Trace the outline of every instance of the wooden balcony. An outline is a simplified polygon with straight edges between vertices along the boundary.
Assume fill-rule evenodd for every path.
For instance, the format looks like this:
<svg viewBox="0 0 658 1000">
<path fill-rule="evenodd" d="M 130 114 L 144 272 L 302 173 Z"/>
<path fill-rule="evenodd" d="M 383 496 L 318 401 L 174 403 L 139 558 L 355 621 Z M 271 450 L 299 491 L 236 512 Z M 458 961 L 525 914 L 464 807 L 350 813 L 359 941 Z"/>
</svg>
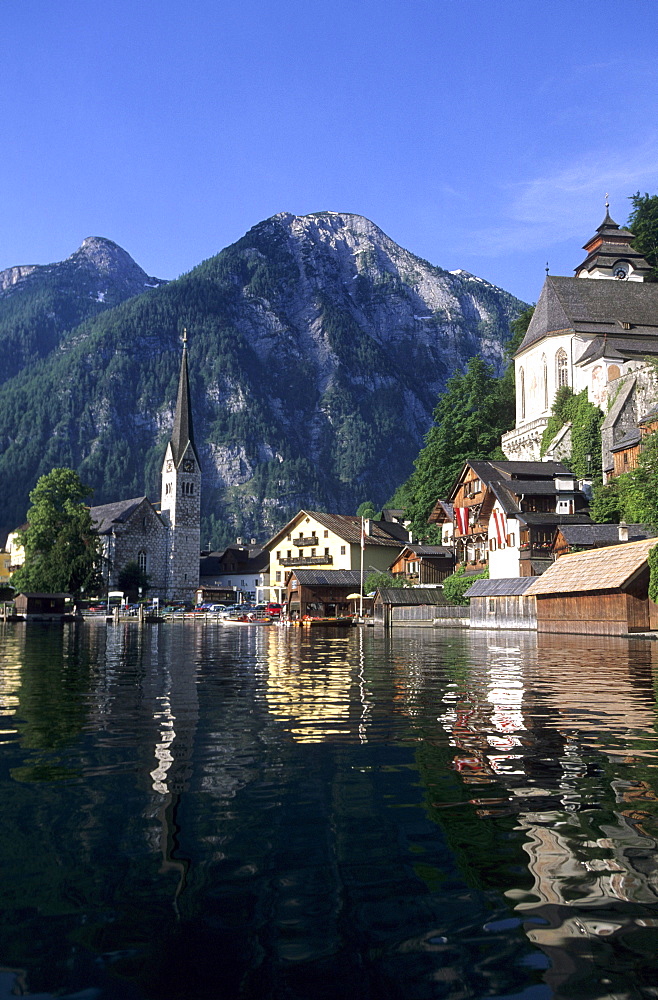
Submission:
<svg viewBox="0 0 658 1000">
<path fill-rule="evenodd" d="M 300 556 L 288 558 L 279 558 L 278 563 L 283 566 L 288 567 L 319 566 L 323 565 L 327 566 L 332 564 L 332 555 L 323 555 L 321 556 Z"/>
<path fill-rule="evenodd" d="M 300 537 L 292 539 L 292 544 L 298 547 L 317 547 L 319 544 L 319 539 L 315 536 L 310 536 L 308 537 Z"/>
</svg>

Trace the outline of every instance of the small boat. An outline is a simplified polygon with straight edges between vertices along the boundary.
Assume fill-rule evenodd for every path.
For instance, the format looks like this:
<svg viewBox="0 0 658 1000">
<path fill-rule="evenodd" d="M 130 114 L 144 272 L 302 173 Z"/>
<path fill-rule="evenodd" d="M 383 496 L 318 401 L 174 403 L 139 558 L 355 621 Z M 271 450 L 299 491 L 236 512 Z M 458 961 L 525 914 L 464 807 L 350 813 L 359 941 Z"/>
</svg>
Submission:
<svg viewBox="0 0 658 1000">
<path fill-rule="evenodd" d="M 326 627 L 350 627 L 353 623 L 353 618 L 350 616 L 339 616 L 341 617 L 303 618 L 300 624 L 305 627 L 323 626 Z"/>
<path fill-rule="evenodd" d="M 272 619 L 268 617 L 262 618 L 250 618 L 247 614 L 236 618 L 231 618 L 229 617 L 221 619 L 223 624 L 234 625 L 253 625 L 260 626 L 272 624 Z"/>
</svg>

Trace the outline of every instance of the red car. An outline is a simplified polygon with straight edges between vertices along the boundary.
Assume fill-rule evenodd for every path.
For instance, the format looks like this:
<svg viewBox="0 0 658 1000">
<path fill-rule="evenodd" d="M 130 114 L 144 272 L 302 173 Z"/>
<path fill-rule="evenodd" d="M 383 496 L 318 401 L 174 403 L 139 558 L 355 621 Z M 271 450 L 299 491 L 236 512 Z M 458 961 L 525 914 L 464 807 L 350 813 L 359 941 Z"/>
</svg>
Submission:
<svg viewBox="0 0 658 1000">
<path fill-rule="evenodd" d="M 266 614 L 271 617 L 279 617 L 283 607 L 279 604 L 270 602 L 266 604 Z"/>
</svg>

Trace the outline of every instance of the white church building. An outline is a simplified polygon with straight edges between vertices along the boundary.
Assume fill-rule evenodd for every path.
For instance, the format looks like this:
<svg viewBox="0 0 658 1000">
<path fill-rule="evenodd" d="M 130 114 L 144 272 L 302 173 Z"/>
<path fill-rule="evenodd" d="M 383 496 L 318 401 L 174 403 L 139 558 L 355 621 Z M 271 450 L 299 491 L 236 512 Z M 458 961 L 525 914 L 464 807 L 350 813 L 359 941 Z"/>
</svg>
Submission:
<svg viewBox="0 0 658 1000">
<path fill-rule="evenodd" d="M 584 247 L 587 255 L 572 277 L 547 276 L 530 325 L 515 357 L 516 397 L 516 427 L 502 437 L 502 448 L 509 461 L 539 461 L 542 436 L 548 422 L 556 392 L 561 386 L 569 386 L 576 395 L 586 388 L 589 399 L 607 414 L 602 430 L 604 471 L 610 461 L 610 448 L 650 407 L 654 387 L 646 356 L 658 356 L 658 284 L 643 282 L 650 269 L 646 260 L 631 245 L 633 233 L 616 225 L 607 211 L 604 221 Z M 544 457 L 554 461 L 564 457 L 559 438 L 569 432 L 566 426 L 552 443 Z"/>
</svg>

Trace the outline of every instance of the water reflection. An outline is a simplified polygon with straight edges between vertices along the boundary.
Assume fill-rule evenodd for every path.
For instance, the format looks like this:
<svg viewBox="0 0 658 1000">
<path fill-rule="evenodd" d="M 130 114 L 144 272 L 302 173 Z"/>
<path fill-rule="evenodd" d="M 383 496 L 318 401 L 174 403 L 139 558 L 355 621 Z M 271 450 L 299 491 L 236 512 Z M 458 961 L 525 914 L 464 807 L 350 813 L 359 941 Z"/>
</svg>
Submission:
<svg viewBox="0 0 658 1000">
<path fill-rule="evenodd" d="M 436 630 L 354 631 L 345 634 L 191 624 L 141 629 L 134 623 L 117 627 L 0 625 L 2 855 L 9 875 L 0 885 L 0 989 L 68 995 L 94 989 L 99 997 L 286 997 L 466 997 L 470 996 L 651 997 L 658 893 L 656 765 L 656 644 L 624 640 Z"/>
</svg>

